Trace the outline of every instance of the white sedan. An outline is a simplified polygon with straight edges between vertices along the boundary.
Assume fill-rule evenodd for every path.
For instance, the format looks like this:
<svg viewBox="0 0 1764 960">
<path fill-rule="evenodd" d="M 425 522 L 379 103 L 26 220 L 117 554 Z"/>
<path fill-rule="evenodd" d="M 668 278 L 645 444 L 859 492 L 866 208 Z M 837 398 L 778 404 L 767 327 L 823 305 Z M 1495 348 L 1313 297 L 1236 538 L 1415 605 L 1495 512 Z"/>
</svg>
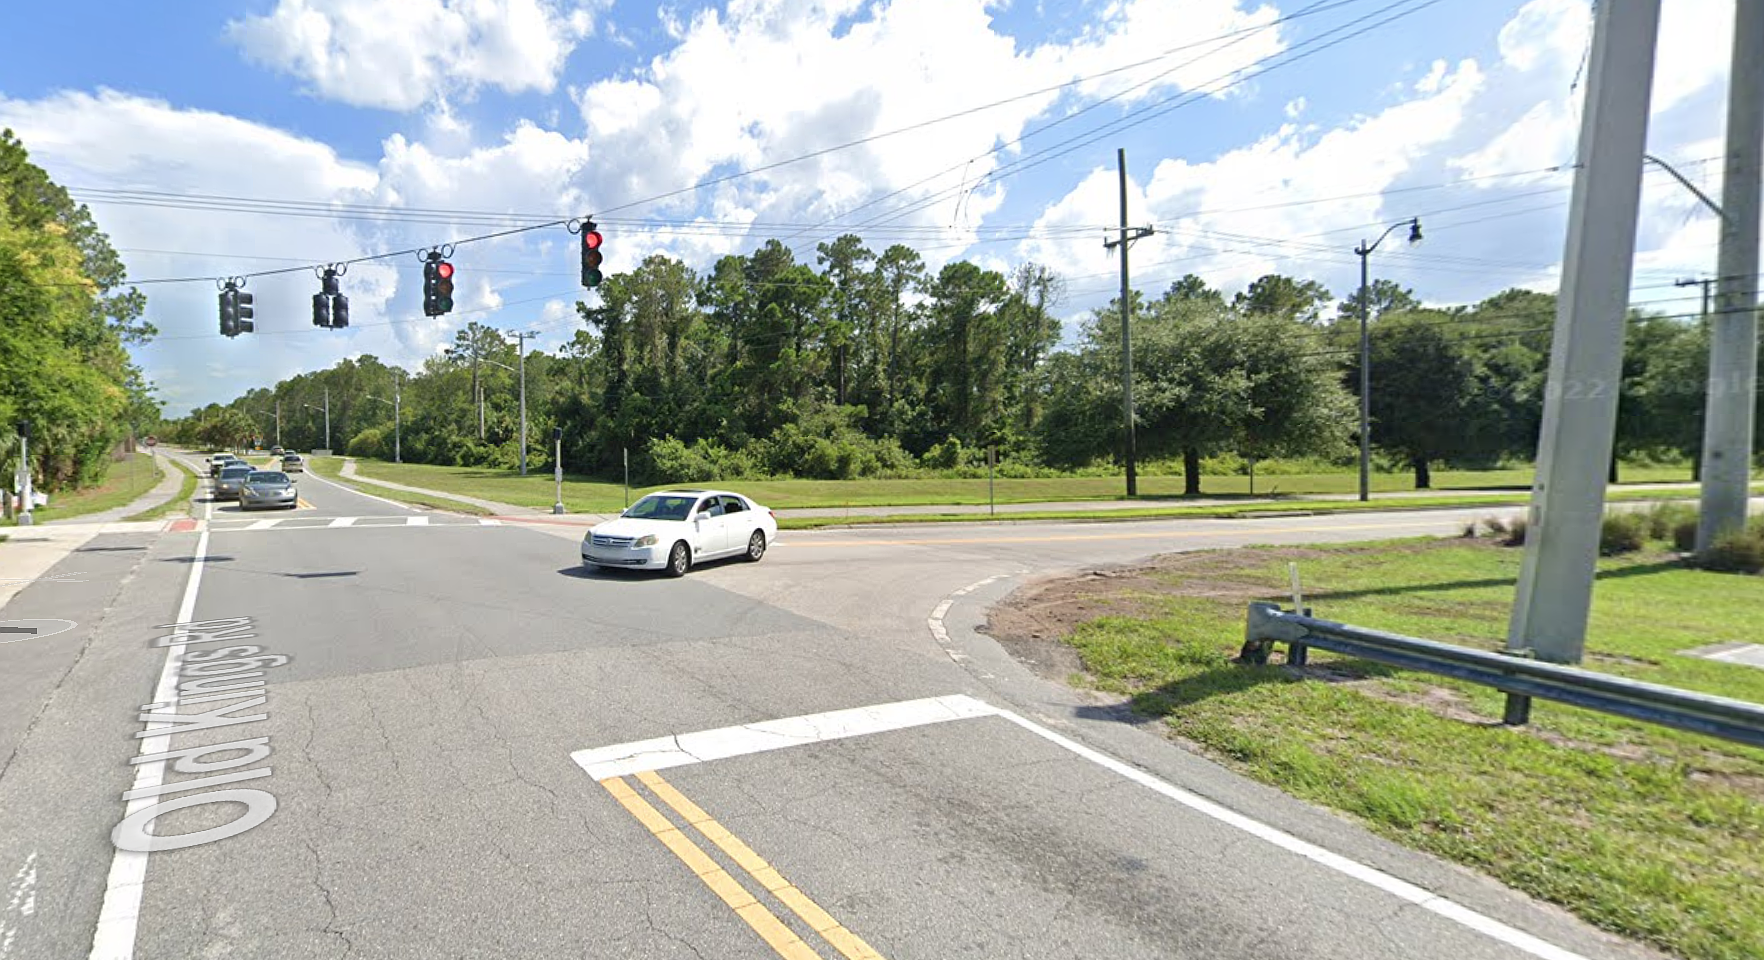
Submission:
<svg viewBox="0 0 1764 960">
<path fill-rule="evenodd" d="M 717 490 L 681 489 L 650 493 L 626 509 L 619 517 L 590 528 L 581 545 L 581 558 L 586 565 L 666 570 L 670 576 L 683 576 L 696 562 L 740 554 L 753 563 L 760 560 L 777 534 L 777 522 L 771 510 L 739 494 Z"/>
</svg>

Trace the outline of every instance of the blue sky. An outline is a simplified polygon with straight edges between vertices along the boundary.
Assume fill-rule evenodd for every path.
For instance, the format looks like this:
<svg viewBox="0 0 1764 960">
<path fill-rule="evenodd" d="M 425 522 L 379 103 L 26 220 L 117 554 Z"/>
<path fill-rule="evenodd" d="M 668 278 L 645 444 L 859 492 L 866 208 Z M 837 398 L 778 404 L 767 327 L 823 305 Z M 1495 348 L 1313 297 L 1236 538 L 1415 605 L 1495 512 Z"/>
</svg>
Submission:
<svg viewBox="0 0 1764 960">
<path fill-rule="evenodd" d="M 851 229 L 877 249 L 903 241 L 935 264 L 963 256 L 1003 270 L 1034 259 L 1068 278 L 1062 314 L 1075 319 L 1107 301 L 1115 283 L 1102 232 L 1117 220 L 1116 147 L 1128 151 L 1131 219 L 1160 230 L 1134 247 L 1135 285 L 1154 292 L 1189 270 L 1230 291 L 1274 270 L 1320 280 L 1340 296 L 1357 280 L 1353 243 L 1391 220 L 1422 215 L 1427 242 L 1381 247 L 1374 268 L 1437 303 L 1471 302 L 1510 286 L 1554 287 L 1570 177 L 1543 171 L 1570 161 L 1579 120 L 1575 87 L 1591 15 L 1586 0 L 1110 0 L 1103 2 L 944 0 L 749 0 L 658 7 L 614 0 L 255 0 L 236 4 L 28 5 L 12 12 L 0 72 L 0 115 L 54 177 L 91 205 L 136 279 L 197 278 L 145 287 L 161 338 L 137 353 L 174 414 L 364 352 L 413 368 L 469 320 L 540 332 L 539 348 L 552 350 L 576 330 L 574 241 L 559 227 L 457 248 L 461 307 L 447 318 L 423 319 L 415 257 L 358 265 L 346 279 L 355 325 L 343 332 L 312 328 L 308 303 L 317 282 L 305 271 L 254 279 L 259 333 L 230 341 L 217 335 L 212 278 L 321 263 L 457 240 L 551 217 L 601 211 L 996 101 L 1011 102 L 921 130 L 623 210 L 603 223 L 610 269 L 628 269 L 650 253 L 678 255 L 699 268 L 778 235 L 812 263 L 815 243 Z M 1718 151 L 1733 0 L 1672 0 L 1662 30 L 1650 146 L 1710 190 L 1719 189 Z M 1634 298 L 1673 312 L 1687 308 L 1670 281 L 1711 267 L 1715 229 L 1683 189 L 1649 176 Z M 291 202 L 273 211 L 193 195 Z"/>
</svg>

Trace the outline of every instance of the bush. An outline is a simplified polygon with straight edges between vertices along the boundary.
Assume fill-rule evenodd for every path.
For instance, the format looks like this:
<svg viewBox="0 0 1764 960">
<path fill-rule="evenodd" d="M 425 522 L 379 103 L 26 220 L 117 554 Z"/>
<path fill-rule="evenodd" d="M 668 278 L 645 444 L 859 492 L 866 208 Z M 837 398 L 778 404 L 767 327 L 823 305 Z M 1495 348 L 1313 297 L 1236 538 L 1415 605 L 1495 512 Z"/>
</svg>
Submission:
<svg viewBox="0 0 1764 960">
<path fill-rule="evenodd" d="M 1646 544 L 1649 522 L 1646 516 L 1632 512 L 1608 513 L 1601 522 L 1599 545 L 1601 555 L 1610 556 L 1638 551 Z"/>
<path fill-rule="evenodd" d="M 1645 514 L 1648 540 L 1674 540 L 1676 531 L 1687 521 L 1694 527 L 1697 516 L 1697 509 L 1688 504 L 1667 502 L 1654 505 Z"/>
<path fill-rule="evenodd" d="M 1525 543 L 1528 529 L 1528 520 L 1522 516 L 1514 519 L 1506 524 L 1506 533 L 1502 543 L 1507 546 L 1521 546 Z"/>
<path fill-rule="evenodd" d="M 1671 532 L 1671 539 L 1675 550 L 1681 553 L 1691 553 L 1695 551 L 1698 529 L 1698 520 L 1693 518 L 1676 523 Z"/>
<path fill-rule="evenodd" d="M 1764 530 L 1754 526 L 1746 530 L 1731 532 L 1716 539 L 1707 553 L 1699 561 L 1700 566 L 1711 571 L 1756 574 L 1764 570 Z"/>
<path fill-rule="evenodd" d="M 1525 517 L 1517 517 L 1509 521 L 1499 517 L 1487 517 L 1482 522 L 1483 527 L 1491 537 L 1497 538 L 1503 546 L 1518 546 L 1524 543 L 1527 524 Z"/>
</svg>

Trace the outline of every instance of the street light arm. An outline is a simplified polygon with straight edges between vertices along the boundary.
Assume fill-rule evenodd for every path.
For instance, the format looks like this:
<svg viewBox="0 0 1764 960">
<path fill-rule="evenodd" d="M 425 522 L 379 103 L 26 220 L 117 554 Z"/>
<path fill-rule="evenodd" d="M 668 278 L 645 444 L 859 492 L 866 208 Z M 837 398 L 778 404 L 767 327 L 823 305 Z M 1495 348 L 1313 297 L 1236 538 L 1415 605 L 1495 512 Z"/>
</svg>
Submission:
<svg viewBox="0 0 1764 960">
<path fill-rule="evenodd" d="M 1717 204 L 1668 163 L 1650 154 L 1644 154 L 1644 161 L 1653 163 L 1664 169 L 1670 174 L 1682 185 L 1691 192 L 1714 213 L 1724 221 L 1731 220 L 1721 206 Z"/>
<path fill-rule="evenodd" d="M 1418 218 L 1412 218 L 1407 220 L 1396 222 L 1387 227 L 1378 239 L 1369 244 L 1363 244 L 1353 252 L 1363 257 L 1370 255 L 1392 232 L 1401 227 L 1409 227 L 1411 231 L 1411 242 L 1417 242 L 1420 238 L 1420 228 Z"/>
</svg>

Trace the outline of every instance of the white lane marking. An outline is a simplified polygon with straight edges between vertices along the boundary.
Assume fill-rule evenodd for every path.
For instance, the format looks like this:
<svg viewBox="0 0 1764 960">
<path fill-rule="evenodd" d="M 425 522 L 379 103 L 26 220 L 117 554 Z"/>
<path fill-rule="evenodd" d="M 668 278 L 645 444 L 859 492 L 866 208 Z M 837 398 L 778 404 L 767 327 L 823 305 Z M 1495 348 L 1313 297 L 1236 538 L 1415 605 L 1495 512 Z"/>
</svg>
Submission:
<svg viewBox="0 0 1764 960">
<path fill-rule="evenodd" d="M 306 476 L 349 493 L 375 500 L 406 511 L 412 511 L 414 508 L 396 501 L 364 492 L 359 489 L 347 486 L 320 476 L 315 473 L 308 473 Z"/>
<path fill-rule="evenodd" d="M 358 518 L 350 517 L 332 519 L 326 528 L 348 527 L 354 524 Z"/>
<path fill-rule="evenodd" d="M 930 724 L 997 714 L 997 709 L 966 695 L 951 695 L 815 714 L 739 726 L 714 729 L 573 752 L 571 758 L 596 780 L 749 754 Z"/>
<path fill-rule="evenodd" d="M 928 617 L 927 625 L 934 638 L 953 661 L 959 664 L 968 661 L 970 657 L 955 647 L 946 629 L 944 618 L 956 599 L 986 585 L 1014 574 L 999 574 L 981 580 L 953 592 L 942 600 Z"/>
<path fill-rule="evenodd" d="M 1583 955 L 1567 950 L 1392 875 L 1323 848 L 1223 806 L 1063 736 L 1010 711 L 959 694 L 822 713 L 633 742 L 572 752 L 571 758 L 595 780 L 960 719 L 994 716 L 1005 719 L 1060 747 L 1208 817 L 1543 960 L 1589 960 Z"/>
<path fill-rule="evenodd" d="M 9 884 L 10 895 L 4 909 L 0 911 L 0 960 L 4 960 L 9 954 L 17 935 L 22 928 L 23 919 L 32 916 L 35 910 L 35 887 L 37 880 L 36 861 L 39 853 L 34 849 L 28 856 Z M 18 914 L 17 919 L 12 919 L 11 914 Z"/>
<path fill-rule="evenodd" d="M 996 709 L 993 713 L 1057 745 L 1202 814 L 1475 931 L 1544 960 L 1588 960 L 1584 956 L 1555 945 L 1394 876 L 1318 846 L 1166 782 L 1146 772 L 1076 742 L 1009 711 Z"/>
<path fill-rule="evenodd" d="M 248 530 L 262 530 L 271 529 L 281 522 L 281 518 L 270 518 L 257 520 L 242 528 Z"/>
<path fill-rule="evenodd" d="M 132 960 L 149 853 L 115 849 L 88 960 Z M 199 534 L 186 587 L 175 622 L 188 623 L 192 621 L 211 533 L 205 530 Z M 167 646 L 166 656 L 151 703 L 172 703 L 176 690 L 178 645 Z M 142 791 L 161 786 L 164 780 L 165 760 L 138 763 L 132 791 Z M 142 738 L 139 755 L 166 753 L 170 748 L 170 733 Z M 158 802 L 146 794 L 136 793 L 137 798 L 128 802 L 124 814 L 130 816 Z M 161 728 L 175 725 L 161 721 Z"/>
<path fill-rule="evenodd" d="M 405 519 L 405 526 L 428 526 L 430 518 L 424 514 L 417 516 L 412 516 Z"/>
<path fill-rule="evenodd" d="M 479 524 L 483 526 L 498 526 L 502 525 L 502 521 L 497 519 L 489 518 L 479 518 Z"/>
</svg>

